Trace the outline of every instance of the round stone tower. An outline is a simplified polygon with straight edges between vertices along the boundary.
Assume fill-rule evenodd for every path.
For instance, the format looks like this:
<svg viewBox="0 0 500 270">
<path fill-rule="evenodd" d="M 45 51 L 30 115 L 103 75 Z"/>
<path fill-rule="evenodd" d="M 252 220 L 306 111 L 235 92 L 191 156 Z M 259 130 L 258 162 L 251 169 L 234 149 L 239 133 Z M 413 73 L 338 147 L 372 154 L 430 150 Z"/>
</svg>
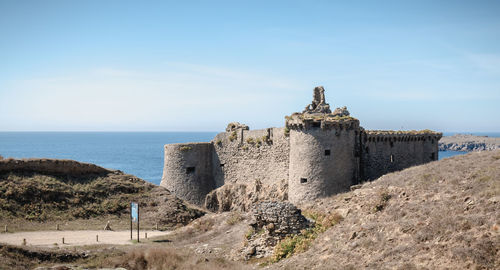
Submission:
<svg viewBox="0 0 500 270">
<path fill-rule="evenodd" d="M 349 116 L 346 108 L 337 109 L 334 113 L 330 112 L 328 104 L 324 103 L 324 97 L 322 103 L 309 105 L 303 113 L 295 113 L 287 118 L 286 126 L 289 130 L 290 142 L 289 177 L 289 201 L 295 204 L 300 204 L 320 197 L 324 197 L 341 192 L 348 191 L 350 186 L 359 180 L 359 139 L 360 129 L 358 120 Z"/>
<path fill-rule="evenodd" d="M 188 143 L 186 144 L 173 144 L 165 145 L 164 165 L 163 176 L 160 185 L 168 189 L 179 198 L 200 206 L 204 204 L 206 194 L 207 194 L 215 188 L 215 184 L 212 171 L 213 147 L 212 143 Z"/>
</svg>

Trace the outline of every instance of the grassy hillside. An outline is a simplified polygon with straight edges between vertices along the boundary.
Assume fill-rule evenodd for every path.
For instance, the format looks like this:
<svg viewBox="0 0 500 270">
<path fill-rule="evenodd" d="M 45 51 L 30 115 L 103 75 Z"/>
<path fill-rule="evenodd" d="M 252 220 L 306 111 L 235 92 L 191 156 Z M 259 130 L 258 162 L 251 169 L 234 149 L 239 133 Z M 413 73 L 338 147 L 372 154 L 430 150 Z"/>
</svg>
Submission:
<svg viewBox="0 0 500 270">
<path fill-rule="evenodd" d="M 140 246 L 122 247 L 113 247 L 114 252 L 102 250 L 87 258 L 72 258 L 72 265 L 111 267 L 123 266 L 129 269 L 237 269 L 258 268 L 255 263 L 267 263 L 266 269 L 500 269 L 500 151 L 490 152 L 472 153 L 438 161 L 386 175 L 373 182 L 358 186 L 352 191 L 302 205 L 303 213 L 320 213 L 325 216 L 343 216 L 325 230 L 318 230 L 316 235 L 294 247 L 291 240 L 287 242 L 287 257 L 274 263 L 267 259 L 252 260 L 248 262 L 232 262 L 242 255 L 238 253 L 245 241 L 249 227 L 250 215 L 236 212 L 207 215 L 167 236 L 142 242 Z M 2 256 L 11 261 L 14 267 L 24 260 L 26 265 L 67 263 L 54 259 L 55 254 L 48 259 L 43 259 L 37 255 L 36 259 L 28 258 L 25 251 L 6 246 L 0 250 Z"/>
<path fill-rule="evenodd" d="M 135 201 L 140 203 L 143 226 L 155 226 L 157 222 L 162 229 L 180 224 L 185 224 L 203 214 L 202 212 L 187 205 L 182 201 L 171 195 L 169 191 L 163 188 L 146 182 L 134 176 L 117 171 L 71 175 L 33 170 L 24 170 L 18 166 L 15 170 L 0 172 L 0 225 L 8 225 L 10 230 L 23 230 L 40 229 L 47 226 L 54 230 L 54 224 L 61 224 L 61 229 L 86 229 L 97 228 L 101 229 L 108 220 L 112 220 L 112 229 L 127 228 L 130 214 L 129 203 Z"/>
<path fill-rule="evenodd" d="M 297 254 L 274 265 L 288 269 L 359 269 L 363 268 L 376 269 L 500 269 L 500 151 L 467 154 L 407 169 L 403 171 L 386 175 L 373 182 L 365 184 L 356 190 L 324 199 L 306 207 L 326 212 L 338 212 L 344 216 L 343 221 L 321 234 L 306 252 Z"/>
</svg>

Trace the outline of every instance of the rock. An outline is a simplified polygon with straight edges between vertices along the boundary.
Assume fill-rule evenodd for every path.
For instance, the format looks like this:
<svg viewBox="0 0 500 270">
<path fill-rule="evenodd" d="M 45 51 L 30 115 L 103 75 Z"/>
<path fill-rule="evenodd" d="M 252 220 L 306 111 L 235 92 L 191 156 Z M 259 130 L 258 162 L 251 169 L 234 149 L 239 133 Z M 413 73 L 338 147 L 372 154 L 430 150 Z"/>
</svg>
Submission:
<svg viewBox="0 0 500 270">
<path fill-rule="evenodd" d="M 309 105 L 305 107 L 303 113 L 312 113 L 327 114 L 331 113 L 330 106 L 325 101 L 324 88 L 323 86 L 319 86 L 314 88 L 313 93 L 313 101 Z"/>
<path fill-rule="evenodd" d="M 489 151 L 493 150 L 500 149 L 500 138 L 491 137 L 483 136 L 476 136 L 470 135 L 458 134 L 453 136 L 446 136 L 440 139 L 438 146 L 440 151 Z"/>
<path fill-rule="evenodd" d="M 249 130 L 249 127 L 247 125 L 241 124 L 238 122 L 232 122 L 228 124 L 226 128 L 226 132 L 230 132 L 234 131 L 238 129 Z"/>
<path fill-rule="evenodd" d="M 294 205 L 288 202 L 276 202 L 268 201 L 257 204 L 252 210 L 253 214 L 253 220 L 251 223 L 254 232 L 248 241 L 248 246 L 242 251 L 244 258 L 248 260 L 251 257 L 261 258 L 269 256 L 273 254 L 274 248 L 278 242 L 288 236 L 300 233 L 301 230 L 309 228 L 313 223 L 308 220 L 301 214 L 301 210 L 296 208 Z"/>
<path fill-rule="evenodd" d="M 333 116 L 337 116 L 341 117 L 346 116 L 350 116 L 350 115 L 349 111 L 348 111 L 346 106 L 345 106 L 341 108 L 336 108 L 333 113 Z"/>
</svg>

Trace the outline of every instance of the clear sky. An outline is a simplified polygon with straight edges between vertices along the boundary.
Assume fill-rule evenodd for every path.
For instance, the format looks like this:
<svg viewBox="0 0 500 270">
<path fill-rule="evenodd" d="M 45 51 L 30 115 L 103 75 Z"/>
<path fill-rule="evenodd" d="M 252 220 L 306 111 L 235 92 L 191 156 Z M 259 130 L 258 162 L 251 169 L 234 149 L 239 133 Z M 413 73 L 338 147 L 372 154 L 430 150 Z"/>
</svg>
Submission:
<svg viewBox="0 0 500 270">
<path fill-rule="evenodd" d="M 367 129 L 432 129 L 440 131 L 500 131 L 500 1 L 187 1 L 18 1 L 0 0 L 0 131 L 222 131 L 228 122 L 237 121 L 247 124 L 253 129 L 284 125 L 284 115 L 301 110 L 311 101 L 313 87 L 321 85 L 325 86 L 327 102 L 333 107 L 347 106 L 352 115 Z"/>
</svg>

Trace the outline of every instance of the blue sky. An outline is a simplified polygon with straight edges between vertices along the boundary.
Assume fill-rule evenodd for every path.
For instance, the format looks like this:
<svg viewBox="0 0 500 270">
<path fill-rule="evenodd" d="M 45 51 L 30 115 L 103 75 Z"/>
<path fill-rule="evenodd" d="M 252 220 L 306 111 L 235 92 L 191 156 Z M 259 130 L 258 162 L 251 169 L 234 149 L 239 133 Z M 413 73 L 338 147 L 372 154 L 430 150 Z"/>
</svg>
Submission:
<svg viewBox="0 0 500 270">
<path fill-rule="evenodd" d="M 325 87 L 327 100 L 332 107 L 346 106 L 366 129 L 432 129 L 442 131 L 500 131 L 500 2 L 489 1 L 166 1 L 13 1 L 0 0 L 0 131 L 222 131 L 228 122 L 237 121 L 248 124 L 252 129 L 284 125 L 284 115 L 301 110 L 312 100 L 312 89 L 319 84 Z"/>
</svg>

